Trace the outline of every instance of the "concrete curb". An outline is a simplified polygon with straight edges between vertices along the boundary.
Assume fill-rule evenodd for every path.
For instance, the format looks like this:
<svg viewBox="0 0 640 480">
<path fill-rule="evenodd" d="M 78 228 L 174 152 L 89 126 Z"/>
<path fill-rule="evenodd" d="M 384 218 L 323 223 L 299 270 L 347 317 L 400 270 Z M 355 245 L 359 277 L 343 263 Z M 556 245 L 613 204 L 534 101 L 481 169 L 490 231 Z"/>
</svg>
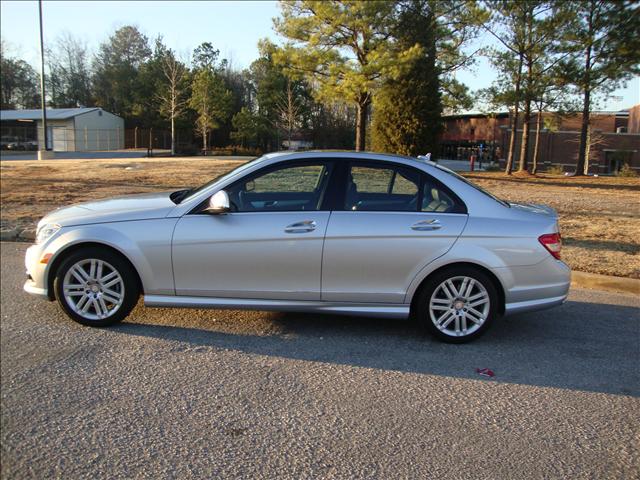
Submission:
<svg viewBox="0 0 640 480">
<path fill-rule="evenodd" d="M 34 242 L 35 236 L 36 232 L 35 228 L 15 228 L 13 229 L 4 229 L 0 230 L 0 241 Z"/>
<path fill-rule="evenodd" d="M 640 294 L 640 280 L 636 279 L 588 273 L 576 271 L 572 271 L 572 278 L 571 285 L 572 287 L 612 291 L 636 294 Z"/>
</svg>

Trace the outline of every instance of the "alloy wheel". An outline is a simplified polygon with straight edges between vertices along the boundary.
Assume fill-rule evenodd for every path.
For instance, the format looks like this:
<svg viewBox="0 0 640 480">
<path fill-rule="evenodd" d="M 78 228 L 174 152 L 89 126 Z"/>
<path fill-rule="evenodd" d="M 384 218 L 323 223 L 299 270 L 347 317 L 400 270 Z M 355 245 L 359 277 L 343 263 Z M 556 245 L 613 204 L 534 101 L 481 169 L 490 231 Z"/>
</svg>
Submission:
<svg viewBox="0 0 640 480">
<path fill-rule="evenodd" d="M 480 329 L 487 319 L 490 311 L 490 296 L 484 285 L 475 279 L 467 276 L 457 276 L 448 279 L 439 284 L 433 292 L 429 302 L 429 317 L 437 329 L 446 335 L 454 337 L 461 337 L 470 335 Z"/>
<path fill-rule="evenodd" d="M 101 320 L 109 318 L 116 313 L 123 303 L 125 295 L 125 287 L 123 278 L 113 265 L 103 260 L 92 258 L 81 260 L 72 265 L 67 271 L 63 280 L 63 292 L 65 300 L 70 308 L 77 314 L 88 320 Z"/>
</svg>

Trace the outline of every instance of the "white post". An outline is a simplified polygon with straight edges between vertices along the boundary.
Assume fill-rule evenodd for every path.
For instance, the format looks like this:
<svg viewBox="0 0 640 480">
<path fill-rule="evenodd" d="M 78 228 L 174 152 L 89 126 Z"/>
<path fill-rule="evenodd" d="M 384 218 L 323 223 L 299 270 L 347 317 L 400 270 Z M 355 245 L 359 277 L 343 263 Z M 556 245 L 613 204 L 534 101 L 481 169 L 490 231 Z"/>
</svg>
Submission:
<svg viewBox="0 0 640 480">
<path fill-rule="evenodd" d="M 85 151 L 88 151 L 88 135 L 87 128 L 85 125 L 84 130 L 84 135 Z"/>
</svg>

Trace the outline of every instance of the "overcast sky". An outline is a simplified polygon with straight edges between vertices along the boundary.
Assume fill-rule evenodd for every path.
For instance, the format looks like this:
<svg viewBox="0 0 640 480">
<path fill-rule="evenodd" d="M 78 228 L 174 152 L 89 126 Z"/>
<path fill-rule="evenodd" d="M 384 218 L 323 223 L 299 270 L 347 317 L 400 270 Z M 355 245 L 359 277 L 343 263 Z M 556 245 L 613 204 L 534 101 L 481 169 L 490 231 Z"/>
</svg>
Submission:
<svg viewBox="0 0 640 480">
<path fill-rule="evenodd" d="M 126 24 L 134 24 L 151 39 L 161 33 L 166 44 L 178 52 L 187 54 L 195 47 L 205 41 L 211 42 L 236 68 L 246 68 L 257 56 L 257 41 L 262 38 L 269 38 L 276 42 L 282 41 L 272 30 L 272 18 L 279 15 L 277 1 L 216 1 L 212 2 L 162 1 L 153 2 L 121 1 L 44 1 L 43 5 L 45 42 L 51 42 L 65 30 L 83 39 L 93 50 L 119 27 Z M 1 0 L 0 7 L 1 34 L 11 53 L 24 59 L 36 67 L 39 65 L 38 3 L 34 0 L 20 1 Z M 599 105 L 602 110 L 617 110 L 640 103 L 640 78 L 636 77 L 626 87 L 615 92 L 615 97 Z M 488 86 L 495 76 L 485 59 L 479 59 L 478 65 L 471 71 L 458 72 L 457 78 L 474 90 Z"/>
</svg>

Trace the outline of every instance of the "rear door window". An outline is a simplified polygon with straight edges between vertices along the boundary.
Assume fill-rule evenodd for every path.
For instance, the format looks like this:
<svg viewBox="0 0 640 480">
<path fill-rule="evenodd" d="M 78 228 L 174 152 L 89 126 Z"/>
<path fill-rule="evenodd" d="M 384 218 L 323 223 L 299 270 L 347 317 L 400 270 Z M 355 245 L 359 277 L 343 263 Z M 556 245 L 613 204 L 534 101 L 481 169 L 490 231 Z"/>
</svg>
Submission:
<svg viewBox="0 0 640 480">
<path fill-rule="evenodd" d="M 467 213 L 466 205 L 449 189 L 444 186 L 444 185 L 428 175 L 425 175 L 422 188 L 421 203 L 421 212 L 448 213 Z"/>
<path fill-rule="evenodd" d="M 420 172 L 411 169 L 389 164 L 374 165 L 370 164 L 351 164 L 348 172 L 344 206 L 344 210 L 357 211 L 418 211 L 418 207 L 420 192 L 421 177 Z"/>
</svg>

